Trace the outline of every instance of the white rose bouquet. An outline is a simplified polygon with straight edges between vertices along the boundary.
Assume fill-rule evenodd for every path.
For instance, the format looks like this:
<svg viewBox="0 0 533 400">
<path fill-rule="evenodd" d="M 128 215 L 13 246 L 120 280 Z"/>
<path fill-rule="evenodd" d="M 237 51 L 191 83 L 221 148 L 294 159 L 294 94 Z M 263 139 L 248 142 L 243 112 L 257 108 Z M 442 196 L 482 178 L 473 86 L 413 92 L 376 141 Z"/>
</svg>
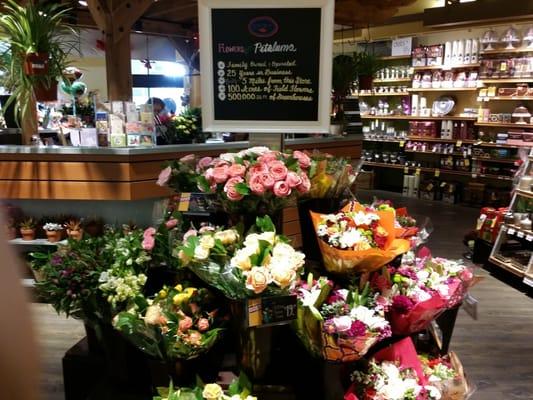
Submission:
<svg viewBox="0 0 533 400">
<path fill-rule="evenodd" d="M 175 254 L 180 260 L 182 264 L 190 269 L 207 283 L 222 291 L 226 297 L 236 300 L 244 299 L 258 295 L 275 295 L 288 294 L 295 285 L 303 268 L 305 255 L 295 250 L 288 242 L 286 237 L 277 234 L 271 219 L 267 216 L 262 218 L 257 218 L 255 230 L 244 237 L 236 229 L 216 230 L 205 229 L 201 232 L 190 231 L 185 235 L 183 244 L 176 249 Z"/>
</svg>

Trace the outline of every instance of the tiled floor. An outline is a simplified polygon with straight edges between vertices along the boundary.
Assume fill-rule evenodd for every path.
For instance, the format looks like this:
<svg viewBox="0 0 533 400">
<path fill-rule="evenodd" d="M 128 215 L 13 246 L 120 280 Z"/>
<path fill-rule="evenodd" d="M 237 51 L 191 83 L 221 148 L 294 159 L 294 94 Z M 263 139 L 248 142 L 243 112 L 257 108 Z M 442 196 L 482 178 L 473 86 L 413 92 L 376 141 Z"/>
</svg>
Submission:
<svg viewBox="0 0 533 400">
<path fill-rule="evenodd" d="M 472 400 L 533 400 L 533 299 L 495 278 L 485 271 L 479 271 L 486 279 L 470 292 L 478 301 L 478 320 L 473 320 L 465 311 L 460 311 L 450 349 L 457 351 L 471 380 L 477 385 L 478 389 Z M 375 196 L 386 199 L 392 198 L 397 206 L 406 205 L 416 218 L 430 217 L 434 228 L 428 244 L 434 255 L 452 258 L 460 258 L 467 248 L 462 244 L 463 235 L 473 227 L 479 210 L 471 208 L 445 205 L 439 202 L 430 202 L 402 198 L 386 192 L 359 193 L 361 200 L 368 200 Z M 62 385 L 61 359 L 65 351 L 84 335 L 83 328 L 79 322 L 58 317 L 51 307 L 41 304 L 33 304 L 33 311 L 42 350 L 42 360 L 43 376 L 42 380 L 43 398 L 47 400 L 63 400 Z"/>
</svg>

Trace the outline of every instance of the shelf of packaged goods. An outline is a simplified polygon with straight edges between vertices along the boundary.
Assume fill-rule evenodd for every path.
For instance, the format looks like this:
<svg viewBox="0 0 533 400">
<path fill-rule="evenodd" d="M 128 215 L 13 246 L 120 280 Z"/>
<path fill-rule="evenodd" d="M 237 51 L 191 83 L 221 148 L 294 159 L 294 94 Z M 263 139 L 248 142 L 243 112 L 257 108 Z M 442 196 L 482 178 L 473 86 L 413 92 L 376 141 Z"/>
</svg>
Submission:
<svg viewBox="0 0 533 400">
<path fill-rule="evenodd" d="M 67 243 L 67 241 L 65 240 L 58 242 L 51 242 L 46 239 L 22 240 L 24 239 L 21 238 L 18 238 L 10 240 L 8 242 L 13 245 L 26 246 L 52 246 L 63 245 Z"/>
<path fill-rule="evenodd" d="M 518 195 L 522 197 L 532 198 L 533 200 L 533 193 L 532 191 L 528 191 L 519 189 L 516 189 L 515 192 Z"/>
<path fill-rule="evenodd" d="M 524 277 L 524 271 L 513 264 L 511 263 L 505 262 L 493 256 L 490 256 L 488 261 L 495 265 L 505 269 L 510 272 L 520 277 Z"/>
<path fill-rule="evenodd" d="M 415 71 L 432 70 L 447 70 L 458 69 L 475 68 L 479 68 L 481 64 L 477 63 L 473 63 L 475 64 L 471 64 L 449 65 L 445 65 L 423 66 L 416 66 L 411 68 Z"/>
<path fill-rule="evenodd" d="M 386 168 L 395 169 L 400 169 L 405 170 L 406 167 L 409 170 L 418 170 L 421 172 L 434 173 L 438 170 L 440 175 L 447 175 L 468 176 L 474 178 L 494 179 L 497 180 L 511 181 L 513 178 L 505 176 L 486 174 L 478 174 L 470 172 L 464 171 L 460 171 L 444 169 L 421 167 L 415 167 L 395 164 L 364 161 L 364 165 Z"/>
<path fill-rule="evenodd" d="M 531 146 L 523 146 L 506 144 L 488 143 L 483 142 L 479 141 L 475 141 L 474 145 L 480 147 L 484 147 L 503 148 L 516 149 L 524 147 L 524 148 L 528 148 Z"/>
<path fill-rule="evenodd" d="M 501 123 L 481 122 L 476 122 L 475 125 L 478 126 L 488 127 L 503 128 L 522 128 L 533 129 L 533 124 L 528 124 L 508 123 Z"/>
<path fill-rule="evenodd" d="M 504 224 L 502 229 L 509 235 L 513 236 L 513 235 L 531 242 L 533 241 L 533 231 L 525 229 L 522 228 L 513 224 Z"/>
<path fill-rule="evenodd" d="M 383 138 L 381 139 L 367 138 L 362 139 L 366 142 L 372 142 L 391 143 L 399 143 L 403 141 L 405 142 L 408 139 L 389 139 Z"/>
<path fill-rule="evenodd" d="M 407 150 L 406 150 L 404 151 L 407 153 L 426 154 L 432 155 L 445 156 L 456 156 L 465 157 L 464 153 L 459 152 L 449 153 L 443 153 L 428 151 Z"/>
<path fill-rule="evenodd" d="M 499 49 L 483 50 L 479 51 L 479 55 L 483 55 L 502 54 L 507 54 L 522 53 L 533 52 L 533 48 L 514 48 L 512 49 Z"/>
<path fill-rule="evenodd" d="M 373 83 L 388 83 L 407 82 L 411 82 L 412 78 L 408 77 L 410 78 L 403 78 L 385 79 L 375 79 L 374 78 Z"/>
<path fill-rule="evenodd" d="M 457 88 L 453 87 L 451 88 L 408 88 L 407 91 L 410 92 L 432 92 L 430 91 L 439 92 L 451 92 L 470 91 L 475 91 L 479 89 L 476 87 L 467 87 Z"/>
<path fill-rule="evenodd" d="M 459 145 L 464 144 L 474 144 L 475 141 L 470 139 L 448 139 L 436 138 L 422 137 L 410 136 L 409 135 L 408 140 L 417 141 L 435 142 L 448 143 L 455 143 Z M 461 142 L 461 144 L 458 143 Z"/>
<path fill-rule="evenodd" d="M 517 159 L 502 159 L 494 158 L 476 157 L 472 157 L 472 160 L 476 161 L 487 162 L 499 163 L 508 164 L 513 164 L 513 165 L 519 160 Z"/>
<path fill-rule="evenodd" d="M 481 97 L 478 97 L 479 100 L 487 102 L 488 101 L 529 101 L 533 100 L 533 96 L 485 96 Z"/>
<path fill-rule="evenodd" d="M 433 121 L 452 120 L 456 120 L 473 121 L 477 120 L 477 117 L 455 116 L 431 117 L 414 116 L 406 115 L 362 115 L 361 118 L 364 119 L 372 119 L 395 120 L 426 120 Z"/>
<path fill-rule="evenodd" d="M 377 58 L 380 60 L 385 61 L 400 60 L 411 59 L 411 55 L 410 54 L 408 55 L 387 56 L 383 56 Z"/>
<path fill-rule="evenodd" d="M 485 79 L 481 78 L 480 81 L 484 84 L 488 84 L 509 83 L 529 83 L 533 82 L 533 78 L 531 77 L 526 77 L 522 78 L 487 78 Z"/>
<path fill-rule="evenodd" d="M 358 94 L 358 97 L 372 97 L 391 96 L 407 96 L 411 95 L 407 92 L 398 92 L 394 93 L 374 93 L 370 94 L 366 93 L 362 94 Z"/>
</svg>

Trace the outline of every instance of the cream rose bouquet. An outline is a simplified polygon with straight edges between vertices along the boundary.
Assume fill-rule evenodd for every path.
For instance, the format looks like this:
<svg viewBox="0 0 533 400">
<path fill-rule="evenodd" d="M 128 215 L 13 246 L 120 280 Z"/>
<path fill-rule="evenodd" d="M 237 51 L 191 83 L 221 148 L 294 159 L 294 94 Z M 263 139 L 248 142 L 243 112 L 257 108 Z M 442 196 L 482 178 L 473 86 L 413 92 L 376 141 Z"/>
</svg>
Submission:
<svg viewBox="0 0 533 400">
<path fill-rule="evenodd" d="M 273 223 L 268 217 L 257 217 L 255 230 L 244 237 L 236 229 L 218 230 L 206 230 L 202 233 L 186 237 L 183 243 L 176 251 L 176 256 L 181 260 L 182 264 L 190 269 L 208 284 L 222 291 L 225 296 L 231 299 L 237 300 L 260 295 L 275 295 L 288 294 L 295 285 L 303 268 L 305 255 L 297 251 L 288 243 L 288 239 L 281 235 L 277 235 Z"/>
<path fill-rule="evenodd" d="M 204 384 L 200 380 L 195 388 L 180 388 L 174 389 L 172 382 L 169 388 L 158 388 L 159 396 L 154 397 L 153 400 L 257 400 L 257 397 L 251 396 L 251 391 L 252 385 L 248 378 L 243 373 L 230 384 L 226 391 L 218 383 L 212 383 Z"/>
</svg>

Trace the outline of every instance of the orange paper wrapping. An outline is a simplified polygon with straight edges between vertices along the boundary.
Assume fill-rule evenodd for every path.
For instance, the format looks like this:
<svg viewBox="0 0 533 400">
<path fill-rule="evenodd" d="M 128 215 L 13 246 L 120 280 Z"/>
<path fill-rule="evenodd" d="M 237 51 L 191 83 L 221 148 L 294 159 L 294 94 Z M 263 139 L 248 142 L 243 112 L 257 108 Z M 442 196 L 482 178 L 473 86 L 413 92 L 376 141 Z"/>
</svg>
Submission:
<svg viewBox="0 0 533 400">
<path fill-rule="evenodd" d="M 395 238 L 395 217 L 393 211 L 378 211 L 374 212 L 380 217 L 379 225 L 389 233 L 385 244 L 384 249 L 374 248 L 366 250 L 342 250 L 331 247 L 323 239 L 317 238 L 322 255 L 326 270 L 333 273 L 340 274 L 370 272 L 374 271 L 391 261 L 397 256 L 408 251 L 410 247 L 409 241 Z M 343 212 L 351 212 L 364 211 L 365 207 L 358 203 L 350 203 L 341 210 Z M 314 227 L 316 232 L 323 214 L 310 212 Z"/>
<path fill-rule="evenodd" d="M 368 333 L 364 336 L 351 339 L 343 339 L 339 338 L 337 339 L 332 335 L 322 332 L 322 352 L 325 359 L 329 361 L 338 362 L 350 362 L 358 360 L 363 357 L 374 344 L 379 340 L 379 336 L 376 334 Z"/>
</svg>

